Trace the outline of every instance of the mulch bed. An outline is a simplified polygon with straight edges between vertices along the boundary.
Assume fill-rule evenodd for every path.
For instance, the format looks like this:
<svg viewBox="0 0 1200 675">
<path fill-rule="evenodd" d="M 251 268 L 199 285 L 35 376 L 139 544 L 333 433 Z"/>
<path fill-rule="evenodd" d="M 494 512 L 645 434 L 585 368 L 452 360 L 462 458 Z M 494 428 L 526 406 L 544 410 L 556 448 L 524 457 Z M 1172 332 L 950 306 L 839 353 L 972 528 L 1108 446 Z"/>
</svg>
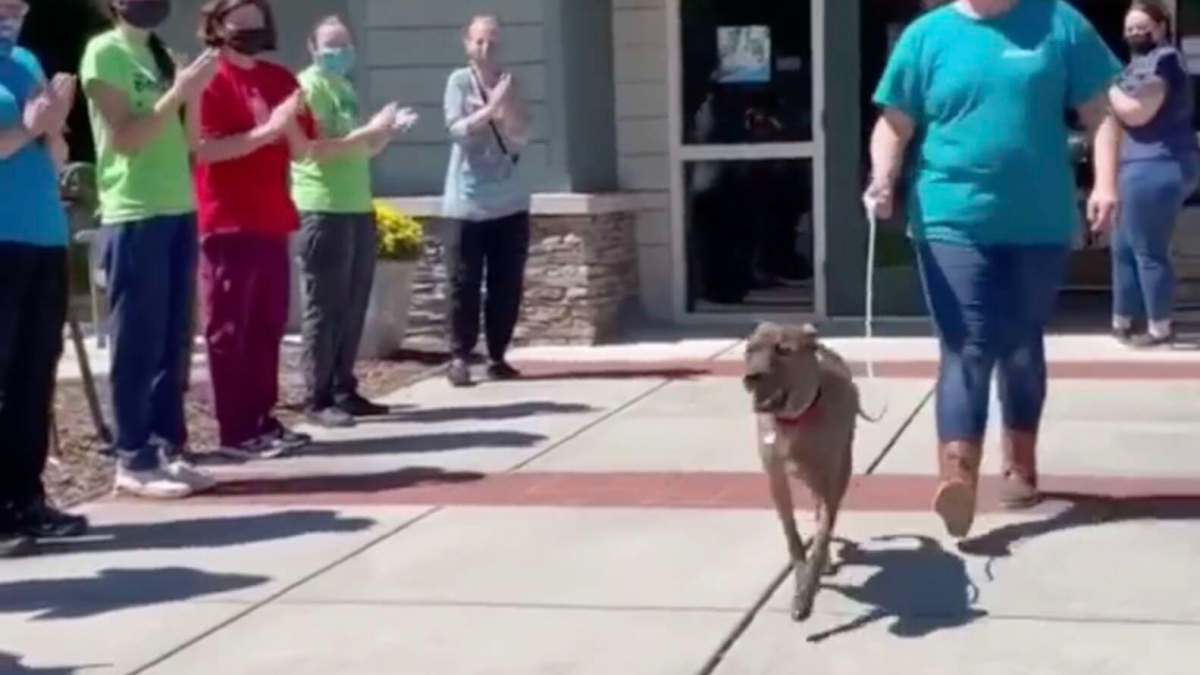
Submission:
<svg viewBox="0 0 1200 675">
<path fill-rule="evenodd" d="M 111 490 L 114 465 L 105 445 L 97 436 L 82 384 L 78 382 L 58 384 L 55 413 L 58 440 L 45 474 L 46 489 L 52 500 L 64 507 L 100 497 Z M 381 398 L 402 388 L 427 371 L 445 361 L 444 354 L 404 351 L 387 360 L 360 362 L 356 367 L 361 392 L 368 398 Z M 218 441 L 211 386 L 202 366 L 194 372 L 193 382 L 185 403 L 192 451 L 202 453 L 217 447 Z M 286 345 L 281 360 L 279 417 L 286 424 L 300 423 L 303 398 L 302 379 L 299 370 L 299 349 Z M 107 378 L 99 378 L 97 385 L 107 418 L 111 420 Z"/>
</svg>

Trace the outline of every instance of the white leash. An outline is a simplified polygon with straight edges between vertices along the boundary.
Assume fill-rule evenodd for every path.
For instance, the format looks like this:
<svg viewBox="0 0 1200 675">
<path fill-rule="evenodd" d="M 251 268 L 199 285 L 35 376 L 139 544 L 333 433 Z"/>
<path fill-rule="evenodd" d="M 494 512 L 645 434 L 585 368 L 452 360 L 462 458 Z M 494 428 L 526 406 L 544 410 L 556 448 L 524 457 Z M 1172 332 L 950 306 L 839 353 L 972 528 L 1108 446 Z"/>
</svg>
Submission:
<svg viewBox="0 0 1200 675">
<path fill-rule="evenodd" d="M 864 200 L 864 205 L 869 225 L 868 238 L 864 324 L 865 328 L 866 366 L 868 381 L 874 384 L 876 380 L 873 345 L 874 299 L 874 282 L 878 224 L 878 202 L 868 195 Z M 888 403 L 885 396 L 882 408 L 878 415 L 868 418 L 876 421 L 883 418 L 888 408 Z"/>
<path fill-rule="evenodd" d="M 867 257 L 865 314 L 864 318 L 865 328 L 865 339 L 867 350 L 866 363 L 868 380 L 875 381 L 874 357 L 872 348 L 874 304 L 874 282 L 878 221 L 878 203 L 874 198 L 867 196 L 864 201 L 869 227 Z"/>
</svg>

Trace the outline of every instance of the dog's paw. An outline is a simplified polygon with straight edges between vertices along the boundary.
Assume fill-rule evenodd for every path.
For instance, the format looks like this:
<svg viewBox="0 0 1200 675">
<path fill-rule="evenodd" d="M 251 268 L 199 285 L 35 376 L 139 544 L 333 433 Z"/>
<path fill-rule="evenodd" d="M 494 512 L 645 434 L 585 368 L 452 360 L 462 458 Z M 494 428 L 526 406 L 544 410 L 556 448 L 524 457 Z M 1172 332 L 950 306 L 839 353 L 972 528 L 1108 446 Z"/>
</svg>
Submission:
<svg viewBox="0 0 1200 675">
<path fill-rule="evenodd" d="M 806 602 L 800 597 L 795 597 L 792 604 L 791 615 L 792 620 L 796 622 L 803 622 L 809 619 L 812 613 L 812 602 Z"/>
</svg>

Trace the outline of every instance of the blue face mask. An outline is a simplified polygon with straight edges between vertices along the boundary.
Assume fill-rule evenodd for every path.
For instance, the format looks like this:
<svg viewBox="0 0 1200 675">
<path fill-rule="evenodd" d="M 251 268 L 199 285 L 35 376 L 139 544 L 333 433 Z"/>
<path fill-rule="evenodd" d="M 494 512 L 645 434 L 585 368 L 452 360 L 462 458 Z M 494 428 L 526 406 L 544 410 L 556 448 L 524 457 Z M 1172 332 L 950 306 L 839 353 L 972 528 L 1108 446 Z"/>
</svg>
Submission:
<svg viewBox="0 0 1200 675">
<path fill-rule="evenodd" d="M 341 76 L 347 76 L 355 67 L 355 50 L 348 48 L 322 50 L 316 56 L 316 64 L 324 71 L 330 74 Z"/>
<path fill-rule="evenodd" d="M 22 28 L 22 21 L 9 19 L 0 19 L 0 57 L 7 57 L 11 54 L 15 47 Z"/>
</svg>

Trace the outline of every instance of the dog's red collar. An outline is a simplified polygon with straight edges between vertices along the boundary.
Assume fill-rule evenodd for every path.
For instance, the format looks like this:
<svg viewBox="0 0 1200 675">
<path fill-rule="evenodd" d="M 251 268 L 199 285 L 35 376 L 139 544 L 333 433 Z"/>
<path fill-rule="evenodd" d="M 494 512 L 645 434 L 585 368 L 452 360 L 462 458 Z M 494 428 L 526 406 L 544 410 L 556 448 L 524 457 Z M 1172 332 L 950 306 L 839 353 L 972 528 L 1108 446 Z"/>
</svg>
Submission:
<svg viewBox="0 0 1200 675">
<path fill-rule="evenodd" d="M 822 391 L 819 387 L 811 402 L 804 411 L 795 416 L 775 415 L 774 418 L 777 424 L 786 426 L 807 424 L 812 421 L 820 412 L 820 403 L 822 395 Z"/>
</svg>

